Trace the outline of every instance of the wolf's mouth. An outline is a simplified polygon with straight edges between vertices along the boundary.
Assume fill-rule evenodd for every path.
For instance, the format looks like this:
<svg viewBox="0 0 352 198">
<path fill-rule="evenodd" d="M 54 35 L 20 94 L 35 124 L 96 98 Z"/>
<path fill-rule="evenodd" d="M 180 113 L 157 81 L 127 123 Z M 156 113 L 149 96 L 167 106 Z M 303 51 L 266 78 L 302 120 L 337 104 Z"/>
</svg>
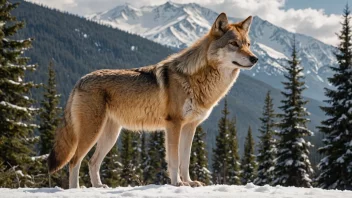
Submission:
<svg viewBox="0 0 352 198">
<path fill-rule="evenodd" d="M 253 67 L 251 66 L 246 66 L 242 65 L 235 61 L 232 61 L 232 63 L 241 67 L 248 68 Z"/>
</svg>

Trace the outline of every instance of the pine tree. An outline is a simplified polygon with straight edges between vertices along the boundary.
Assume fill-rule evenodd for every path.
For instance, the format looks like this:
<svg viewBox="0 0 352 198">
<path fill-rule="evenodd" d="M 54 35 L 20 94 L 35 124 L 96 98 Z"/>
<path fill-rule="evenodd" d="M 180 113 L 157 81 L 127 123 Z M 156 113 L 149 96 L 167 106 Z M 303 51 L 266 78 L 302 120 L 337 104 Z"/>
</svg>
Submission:
<svg viewBox="0 0 352 198">
<path fill-rule="evenodd" d="M 145 177 L 146 179 L 147 174 L 146 170 L 145 172 L 147 165 L 148 155 L 147 150 L 148 152 L 147 141 L 146 133 L 143 132 L 142 134 L 141 143 L 141 164 L 140 168 L 142 172 L 142 184 L 146 184 Z"/>
<path fill-rule="evenodd" d="M 37 86 L 32 82 L 24 82 L 25 76 L 25 72 L 29 70 L 31 71 L 35 70 L 36 65 L 27 65 L 29 58 L 22 56 L 23 52 L 31 47 L 31 39 L 19 40 L 15 40 L 14 37 L 18 30 L 24 28 L 24 23 L 16 21 L 16 18 L 12 16 L 10 12 L 18 6 L 18 3 L 14 3 L 4 0 L 0 0 L 0 151 L 0 163 L 3 163 L 5 172 L 11 169 L 17 171 L 16 174 L 20 179 L 18 186 L 22 186 L 34 185 L 29 176 L 31 169 L 36 168 L 30 166 L 34 164 L 29 157 L 33 155 L 34 145 L 36 143 L 33 131 L 36 127 L 32 120 L 36 111 L 32 106 L 33 100 L 28 97 L 30 93 L 30 89 Z M 16 178 L 10 178 L 15 182 Z"/>
<path fill-rule="evenodd" d="M 118 157 L 119 157 L 117 145 L 114 145 L 113 147 L 107 155 L 104 160 L 102 164 L 101 171 L 101 175 L 102 183 L 114 188 L 115 187 L 120 186 L 120 182 L 121 180 L 120 175 L 122 168 L 122 164 L 119 162 Z"/>
<path fill-rule="evenodd" d="M 257 185 L 261 185 L 270 184 L 274 179 L 274 173 L 276 153 L 276 141 L 274 138 L 275 133 L 274 131 L 275 121 L 275 117 L 273 105 L 273 101 L 270 95 L 270 91 L 268 91 L 265 100 L 265 104 L 263 110 L 263 114 L 260 119 L 262 124 L 259 130 L 261 133 L 259 146 L 257 158 L 258 166 L 257 176 L 254 182 Z"/>
<path fill-rule="evenodd" d="M 15 188 L 19 186 L 13 179 L 14 178 L 16 178 L 16 176 L 15 172 L 10 169 L 7 169 L 5 165 L 4 164 L 0 162 L 0 187 Z"/>
<path fill-rule="evenodd" d="M 229 148 L 228 150 L 227 138 L 229 137 L 228 122 L 229 124 L 228 116 L 229 114 L 226 97 L 224 103 L 224 108 L 222 111 L 223 116 L 220 119 L 218 125 L 219 129 L 219 133 L 217 137 L 216 138 L 216 146 L 214 150 L 213 151 L 213 183 L 216 184 L 227 184 L 228 168 L 227 161 Z"/>
<path fill-rule="evenodd" d="M 254 140 L 253 140 L 251 127 L 249 127 L 247 136 L 245 140 L 244 149 L 244 155 L 241 162 L 242 176 L 242 184 L 246 184 L 252 182 L 253 182 L 256 176 L 256 170 L 257 164 L 255 160 L 254 149 Z"/>
<path fill-rule="evenodd" d="M 201 126 L 198 126 L 195 133 L 193 141 L 191 150 L 190 163 L 190 168 L 189 166 L 190 172 L 190 177 L 195 180 L 202 182 L 208 185 L 211 184 L 211 175 L 209 170 L 208 169 L 208 162 L 207 158 L 206 145 L 204 141 L 204 138 L 205 134 Z"/>
<path fill-rule="evenodd" d="M 40 122 L 39 132 L 40 134 L 40 155 L 44 155 L 49 153 L 53 146 L 54 137 L 55 131 L 59 123 L 60 118 L 61 108 L 57 105 L 59 105 L 60 95 L 57 94 L 56 87 L 56 83 L 54 66 L 52 61 L 50 61 L 48 69 L 48 83 L 44 87 L 45 91 L 43 100 L 41 103 Z"/>
<path fill-rule="evenodd" d="M 135 179 L 138 185 L 142 185 L 143 183 L 143 172 L 141 168 L 141 156 L 142 152 L 141 147 L 141 143 L 142 133 L 132 133 L 132 157 L 133 155 L 132 162 L 134 174 Z"/>
<path fill-rule="evenodd" d="M 135 175 L 136 168 L 133 163 L 134 159 L 133 141 L 133 137 L 134 135 L 132 131 L 124 130 L 122 130 L 121 133 L 122 138 L 121 153 L 121 161 L 122 167 L 120 176 L 121 178 L 121 183 L 120 181 L 121 186 L 126 186 L 130 185 L 131 186 L 135 186 L 139 184 L 139 181 L 136 174 Z"/>
<path fill-rule="evenodd" d="M 148 140 L 148 148 L 146 157 L 147 157 L 146 161 L 145 161 L 144 176 L 144 180 L 145 184 L 152 184 L 154 183 L 157 170 L 156 170 L 159 166 L 160 168 L 159 162 L 160 160 L 158 159 L 159 155 L 159 154 L 155 147 L 158 142 L 157 141 L 157 133 L 159 132 L 154 132 L 150 134 Z"/>
<path fill-rule="evenodd" d="M 282 105 L 280 108 L 284 113 L 278 115 L 282 120 L 278 125 L 280 129 L 278 133 L 280 139 L 278 145 L 277 162 L 274 173 L 276 178 L 273 184 L 276 185 L 303 187 L 311 187 L 311 181 L 310 176 L 313 171 L 309 159 L 309 149 L 311 146 L 310 142 L 304 139 L 305 136 L 311 136 L 313 133 L 306 128 L 306 124 L 309 120 L 307 117 L 309 114 L 304 107 L 307 102 L 302 97 L 302 92 L 305 88 L 303 78 L 303 68 L 299 66 L 299 63 L 296 50 L 296 44 L 294 39 L 293 43 L 292 54 L 292 59 L 288 61 L 290 66 L 286 68 L 288 72 L 285 76 L 288 82 L 282 82 L 286 91 L 281 92 L 285 98 L 281 101 Z"/>
<path fill-rule="evenodd" d="M 241 174 L 240 165 L 241 167 L 240 159 L 238 151 L 238 142 L 236 124 L 236 119 L 233 119 L 229 124 L 229 136 L 228 140 L 229 150 L 229 155 L 227 159 L 228 169 L 228 176 L 227 178 L 228 184 L 233 185 L 240 185 L 241 183 L 240 176 L 241 178 Z"/>
<path fill-rule="evenodd" d="M 325 156 L 318 165 L 319 170 L 321 172 L 317 179 L 318 186 L 322 188 L 329 189 L 352 190 L 352 108 L 352 57 L 351 28 L 350 21 L 351 17 L 348 5 L 346 5 L 343 15 L 342 29 L 339 35 L 340 43 L 338 47 L 339 52 L 335 54 L 339 64 L 339 67 L 330 67 L 335 72 L 333 76 L 328 79 L 331 84 L 337 88 L 335 89 L 325 89 L 325 94 L 329 99 L 325 101 L 329 104 L 329 106 L 320 107 L 328 117 L 327 119 L 322 122 L 322 126 L 318 129 L 327 136 L 323 140 L 324 146 L 318 149 Z"/>
<path fill-rule="evenodd" d="M 171 183 L 171 182 L 168 176 L 167 167 L 166 157 L 165 140 L 165 133 L 163 132 L 158 132 L 157 134 L 157 138 L 156 151 L 158 152 L 159 156 L 159 158 L 158 158 L 160 166 L 155 168 L 157 168 L 157 169 L 156 180 L 155 178 L 154 184 L 161 185 L 167 184 Z"/>
<path fill-rule="evenodd" d="M 60 95 L 57 94 L 56 87 L 56 83 L 54 66 L 52 60 L 48 67 L 48 81 L 46 85 L 44 85 L 44 90 L 45 90 L 43 99 L 41 103 L 39 131 L 40 137 L 39 145 L 40 155 L 35 158 L 37 162 L 37 166 L 39 169 L 37 174 L 42 176 L 36 179 L 40 187 L 57 186 L 66 187 L 64 180 L 68 179 L 67 170 L 63 169 L 52 175 L 44 174 L 48 173 L 46 159 L 45 155 L 49 153 L 53 145 L 55 131 L 58 126 L 59 122 L 59 116 L 61 112 L 61 108 L 58 106 L 59 104 Z"/>
<path fill-rule="evenodd" d="M 146 167 L 144 171 L 144 180 L 145 184 L 166 184 L 170 183 L 167 172 L 167 164 L 165 159 L 166 151 L 164 145 L 165 138 L 164 137 L 164 133 L 162 132 L 155 132 L 150 134 L 148 148 L 148 158 L 146 162 Z"/>
</svg>

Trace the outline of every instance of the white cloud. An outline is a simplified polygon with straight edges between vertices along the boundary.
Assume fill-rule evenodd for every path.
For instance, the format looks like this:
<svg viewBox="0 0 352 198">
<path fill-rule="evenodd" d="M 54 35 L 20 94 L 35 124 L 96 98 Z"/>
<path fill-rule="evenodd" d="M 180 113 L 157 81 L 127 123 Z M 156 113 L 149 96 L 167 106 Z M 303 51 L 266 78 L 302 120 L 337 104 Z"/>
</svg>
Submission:
<svg viewBox="0 0 352 198">
<path fill-rule="evenodd" d="M 58 9 L 62 10 L 66 10 L 70 8 L 76 7 L 77 5 L 76 0 L 27 0 L 27 1 L 45 5 Z"/>
<path fill-rule="evenodd" d="M 250 15 L 256 15 L 276 25 L 284 28 L 290 31 L 301 33 L 311 36 L 329 44 L 336 45 L 337 43 L 337 38 L 335 33 L 339 31 L 341 18 L 340 15 L 328 15 L 324 13 L 324 10 L 320 10 L 308 8 L 302 9 L 284 9 L 285 0 L 204 0 L 173 0 L 173 2 L 180 3 L 187 3 L 194 2 L 218 12 L 225 12 L 229 15 L 238 18 L 244 18 Z M 40 3 L 66 11 L 81 15 L 107 10 L 127 2 L 137 7 L 145 5 L 158 5 L 166 2 L 166 0 L 84 0 L 28 0 L 33 2 Z"/>
</svg>

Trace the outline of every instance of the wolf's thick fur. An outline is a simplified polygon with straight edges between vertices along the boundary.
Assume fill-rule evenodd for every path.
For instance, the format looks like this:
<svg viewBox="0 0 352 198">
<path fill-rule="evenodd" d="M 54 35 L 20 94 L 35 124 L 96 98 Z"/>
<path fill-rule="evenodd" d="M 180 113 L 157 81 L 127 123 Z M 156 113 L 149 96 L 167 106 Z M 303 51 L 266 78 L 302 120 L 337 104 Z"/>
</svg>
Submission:
<svg viewBox="0 0 352 198">
<path fill-rule="evenodd" d="M 56 133 L 55 144 L 48 160 L 50 172 L 55 172 L 70 161 L 70 188 L 79 187 L 78 176 L 81 161 L 90 149 L 97 143 L 97 148 L 89 163 L 89 171 L 93 187 L 104 187 L 100 180 L 99 169 L 102 161 L 106 155 L 115 143 L 121 128 L 147 131 L 166 130 L 166 148 L 169 174 L 173 185 L 185 185 L 200 186 L 201 183 L 190 179 L 188 170 L 191 145 L 196 127 L 208 117 L 213 108 L 222 97 L 226 94 L 238 77 L 241 68 L 246 69 L 250 68 L 258 61 L 249 48 L 248 32 L 253 17 L 249 17 L 240 23 L 229 24 L 226 16 L 223 12 L 218 17 L 209 33 L 192 46 L 166 59 L 155 65 L 134 69 L 122 70 L 101 70 L 90 73 L 79 80 L 72 92 L 66 107 L 63 125 Z"/>
</svg>

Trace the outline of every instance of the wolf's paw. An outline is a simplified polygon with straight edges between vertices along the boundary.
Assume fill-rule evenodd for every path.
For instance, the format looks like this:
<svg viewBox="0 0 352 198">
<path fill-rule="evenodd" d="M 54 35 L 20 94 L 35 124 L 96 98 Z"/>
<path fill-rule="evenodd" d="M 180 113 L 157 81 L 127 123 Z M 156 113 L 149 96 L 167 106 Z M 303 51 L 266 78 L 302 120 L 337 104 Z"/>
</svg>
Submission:
<svg viewBox="0 0 352 198">
<path fill-rule="evenodd" d="M 192 181 L 187 183 L 192 187 L 197 187 L 206 186 L 206 184 L 202 182 L 198 181 Z"/>
<path fill-rule="evenodd" d="M 96 186 L 93 187 L 98 188 L 109 188 L 109 186 L 105 184 L 100 184 Z"/>
<path fill-rule="evenodd" d="M 175 186 L 189 186 L 191 185 L 187 182 L 177 182 Z"/>
</svg>

